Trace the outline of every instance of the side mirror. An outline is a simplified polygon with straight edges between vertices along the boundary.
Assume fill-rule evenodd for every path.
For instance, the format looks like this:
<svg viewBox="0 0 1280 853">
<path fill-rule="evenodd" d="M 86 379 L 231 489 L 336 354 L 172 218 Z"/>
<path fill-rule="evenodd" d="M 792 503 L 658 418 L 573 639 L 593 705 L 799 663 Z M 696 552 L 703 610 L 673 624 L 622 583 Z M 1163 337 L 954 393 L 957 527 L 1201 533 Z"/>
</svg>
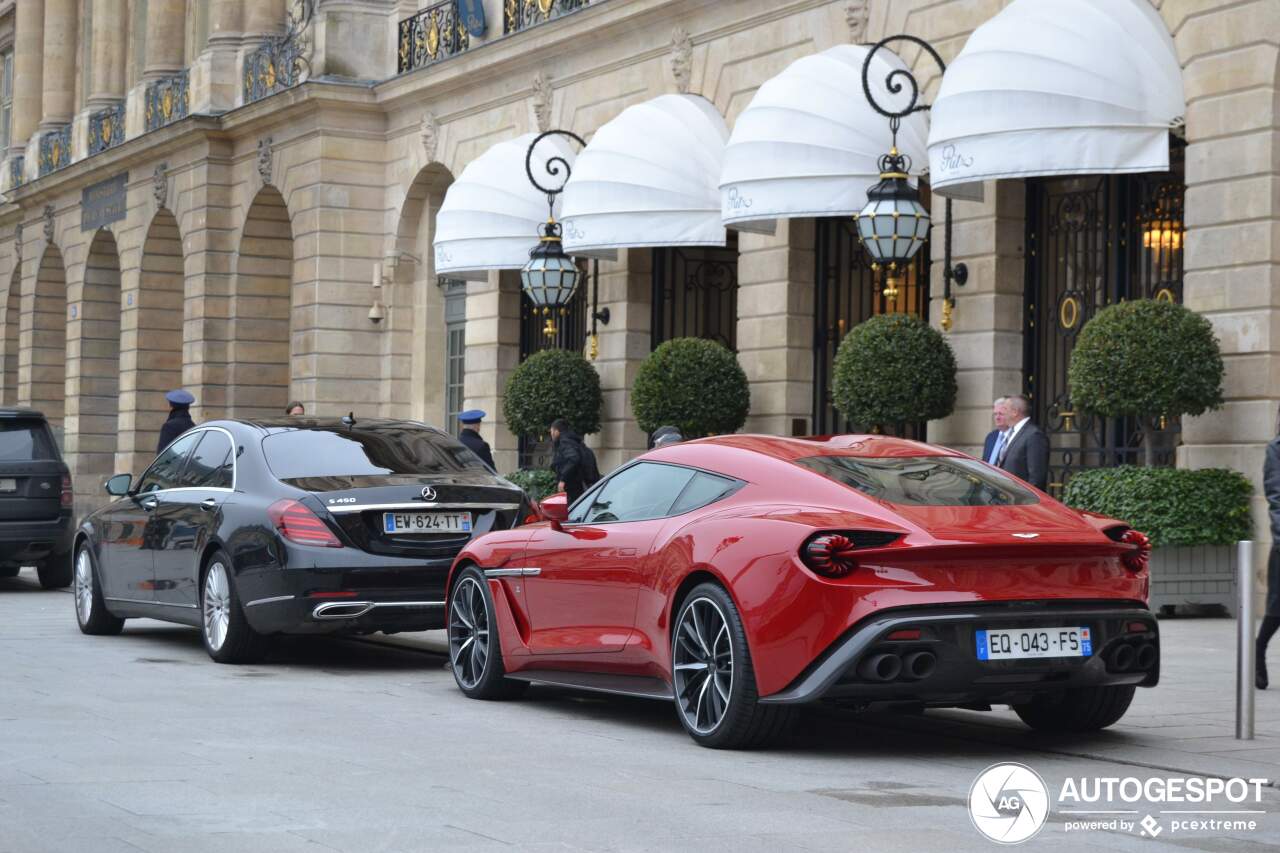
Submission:
<svg viewBox="0 0 1280 853">
<path fill-rule="evenodd" d="M 105 488 L 108 493 L 113 496 L 123 496 L 128 494 L 132 481 L 132 474 L 125 473 L 116 475 L 108 479 L 105 484 Z"/>
<path fill-rule="evenodd" d="M 568 519 L 568 506 L 567 495 L 562 492 L 548 496 L 539 503 L 539 508 L 542 516 L 556 526 Z"/>
</svg>

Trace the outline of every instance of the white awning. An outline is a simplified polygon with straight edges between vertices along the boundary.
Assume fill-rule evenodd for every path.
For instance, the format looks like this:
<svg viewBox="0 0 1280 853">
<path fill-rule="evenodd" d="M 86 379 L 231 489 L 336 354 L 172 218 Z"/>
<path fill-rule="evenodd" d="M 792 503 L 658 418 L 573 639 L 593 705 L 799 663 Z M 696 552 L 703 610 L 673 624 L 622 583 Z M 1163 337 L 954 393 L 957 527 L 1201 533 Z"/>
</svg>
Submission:
<svg viewBox="0 0 1280 853">
<path fill-rule="evenodd" d="M 528 260 L 530 250 L 539 243 L 539 227 L 548 217 L 547 197 L 529 182 L 525 165 L 527 149 L 538 134 L 529 133 L 514 139 L 495 144 L 466 166 L 459 177 L 448 189 L 437 215 L 434 245 L 436 274 L 484 281 L 488 270 L 521 269 Z M 543 139 L 534 155 L 535 170 L 551 157 L 560 156 L 572 165 L 576 152 L 565 139 L 557 136 Z"/>
<path fill-rule="evenodd" d="M 580 153 L 564 193 L 563 236 L 566 253 L 605 255 L 619 248 L 654 246 L 725 246 L 726 234 L 721 218 L 717 183 L 729 130 L 716 108 L 702 96 L 669 94 L 630 107 L 597 130 L 587 147 Z"/>
<path fill-rule="evenodd" d="M 952 197 L 981 198 L 981 180 L 1056 175 L 1166 171 L 1169 167 L 1168 133 L 1185 115 L 1185 97 L 1175 46 L 1158 12 L 1145 0 L 1016 0 L 976 30 L 947 70 L 933 106 L 929 142 L 931 188 Z"/>
<path fill-rule="evenodd" d="M 868 104 L 862 82 L 862 70 L 869 47 L 841 45 L 795 61 L 780 74 L 763 84 L 736 122 L 726 150 L 720 187 L 723 222 L 749 230 L 761 230 L 761 225 L 780 218 L 819 217 L 852 215 L 866 206 L 868 188 L 879 181 L 878 159 L 889 151 L 892 141 L 888 119 Z M 922 112 L 903 119 L 897 147 L 912 159 L 914 173 L 922 172 L 926 165 L 927 120 Z M 870 82 L 879 102 L 889 109 L 903 106 L 905 95 L 891 96 L 884 87 L 889 73 L 905 65 L 891 50 L 881 48 L 872 61 Z"/>
</svg>

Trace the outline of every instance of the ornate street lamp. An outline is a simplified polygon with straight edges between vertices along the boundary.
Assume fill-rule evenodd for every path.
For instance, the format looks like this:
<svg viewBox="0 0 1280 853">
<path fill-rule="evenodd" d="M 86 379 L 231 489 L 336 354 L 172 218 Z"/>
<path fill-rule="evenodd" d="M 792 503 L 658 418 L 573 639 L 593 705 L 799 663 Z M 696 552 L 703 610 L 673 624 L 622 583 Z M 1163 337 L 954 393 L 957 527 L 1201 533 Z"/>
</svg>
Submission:
<svg viewBox="0 0 1280 853">
<path fill-rule="evenodd" d="M 585 141 L 574 133 L 563 130 L 549 130 L 539 135 L 531 142 L 526 157 L 526 172 L 533 186 L 547 195 L 549 210 L 548 221 L 539 227 L 539 243 L 530 252 L 530 259 L 521 272 L 522 289 L 533 304 L 535 312 L 540 311 L 546 319 L 544 331 L 551 338 L 556 334 L 556 327 L 552 317 L 553 313 L 563 314 L 578 285 L 580 273 L 576 262 L 564 252 L 561 237 L 561 226 L 554 218 L 554 198 L 562 192 L 571 172 L 568 162 L 561 156 L 551 156 L 544 165 L 547 174 L 558 179 L 563 169 L 564 176 L 557 187 L 545 187 L 535 178 L 532 164 L 534 149 L 546 137 L 563 134 L 585 147 Z"/>
<path fill-rule="evenodd" d="M 930 105 L 919 103 L 919 84 L 907 68 L 896 68 L 886 76 L 885 86 L 889 93 L 896 95 L 902 92 L 904 84 L 909 87 L 908 103 L 900 110 L 887 109 L 875 99 L 870 86 L 870 66 L 875 53 L 893 41 L 907 41 L 917 45 L 930 55 L 945 73 L 946 65 L 930 43 L 914 36 L 902 34 L 888 37 L 875 44 L 867 54 L 862 71 L 863 89 L 869 104 L 878 112 L 888 118 L 893 138 L 891 150 L 879 160 L 881 181 L 868 190 L 868 203 L 855 218 L 861 242 L 873 261 L 873 269 L 885 275 L 884 296 L 892 308 L 899 293 L 899 283 L 928 237 L 931 224 L 930 214 L 921 202 L 918 189 L 910 183 L 911 158 L 898 150 L 897 137 L 902 118 L 917 112 L 930 110 Z M 967 280 L 967 267 L 962 263 L 953 266 L 951 262 L 951 245 L 952 203 L 949 197 L 946 203 L 943 316 L 940 324 L 945 332 L 951 328 L 954 303 L 950 284 L 963 286 Z"/>
</svg>

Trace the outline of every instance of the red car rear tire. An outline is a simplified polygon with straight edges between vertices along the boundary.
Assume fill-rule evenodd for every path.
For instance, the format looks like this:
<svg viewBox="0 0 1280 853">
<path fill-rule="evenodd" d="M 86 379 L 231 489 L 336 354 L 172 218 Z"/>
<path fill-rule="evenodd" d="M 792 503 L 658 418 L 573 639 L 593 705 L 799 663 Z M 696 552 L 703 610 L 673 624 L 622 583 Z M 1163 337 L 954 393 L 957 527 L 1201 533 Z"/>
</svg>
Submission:
<svg viewBox="0 0 1280 853">
<path fill-rule="evenodd" d="M 1087 732 L 1101 730 L 1119 721 L 1127 711 L 1135 693 L 1135 687 L 1119 685 L 1076 688 L 1064 692 L 1060 699 L 1041 697 L 1030 703 L 1014 705 L 1013 709 L 1028 726 L 1039 731 L 1054 732 Z"/>
<path fill-rule="evenodd" d="M 788 729 L 793 710 L 791 706 L 760 704 L 750 652 L 742 621 L 733 600 L 723 588 L 713 583 L 703 583 L 691 590 L 681 604 L 673 627 L 672 650 L 673 685 L 678 715 L 686 730 L 697 744 L 711 748 L 730 749 L 758 748 L 777 740 Z"/>
</svg>

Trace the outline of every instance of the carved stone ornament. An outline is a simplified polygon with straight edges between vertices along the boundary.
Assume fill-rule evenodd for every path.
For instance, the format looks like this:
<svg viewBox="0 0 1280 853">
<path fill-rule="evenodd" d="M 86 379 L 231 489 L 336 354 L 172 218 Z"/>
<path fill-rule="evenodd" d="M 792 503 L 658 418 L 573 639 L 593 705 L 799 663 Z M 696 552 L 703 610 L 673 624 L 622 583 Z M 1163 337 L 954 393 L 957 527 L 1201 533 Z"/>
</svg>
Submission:
<svg viewBox="0 0 1280 853">
<path fill-rule="evenodd" d="M 259 140 L 257 144 L 258 153 L 257 158 L 257 166 L 258 172 L 264 184 L 272 184 L 272 149 L 273 139 L 270 135 Z"/>
<path fill-rule="evenodd" d="M 43 230 L 46 241 L 52 242 L 54 235 L 54 225 L 55 207 L 51 204 L 44 206 L 43 212 L 44 220 Z"/>
<path fill-rule="evenodd" d="M 846 18 L 850 33 L 851 43 L 858 44 L 864 43 L 866 39 L 869 20 L 869 0 L 850 0 L 846 7 Z"/>
<path fill-rule="evenodd" d="M 421 142 L 427 162 L 434 162 L 436 158 L 440 129 L 438 121 L 433 112 L 427 112 L 423 117 L 420 129 Z"/>
<path fill-rule="evenodd" d="M 165 207 L 168 193 L 168 183 L 167 176 L 168 166 L 167 162 L 162 162 L 156 166 L 153 172 L 153 194 L 157 207 Z"/>
<path fill-rule="evenodd" d="M 681 94 L 688 94 L 691 86 L 693 41 L 689 33 L 681 27 L 677 27 L 673 32 L 671 46 L 670 64 L 677 90 Z"/>
<path fill-rule="evenodd" d="M 542 72 L 538 72 L 533 81 L 533 106 L 537 128 L 539 132 L 545 132 L 550 128 L 553 93 L 550 79 Z"/>
</svg>

